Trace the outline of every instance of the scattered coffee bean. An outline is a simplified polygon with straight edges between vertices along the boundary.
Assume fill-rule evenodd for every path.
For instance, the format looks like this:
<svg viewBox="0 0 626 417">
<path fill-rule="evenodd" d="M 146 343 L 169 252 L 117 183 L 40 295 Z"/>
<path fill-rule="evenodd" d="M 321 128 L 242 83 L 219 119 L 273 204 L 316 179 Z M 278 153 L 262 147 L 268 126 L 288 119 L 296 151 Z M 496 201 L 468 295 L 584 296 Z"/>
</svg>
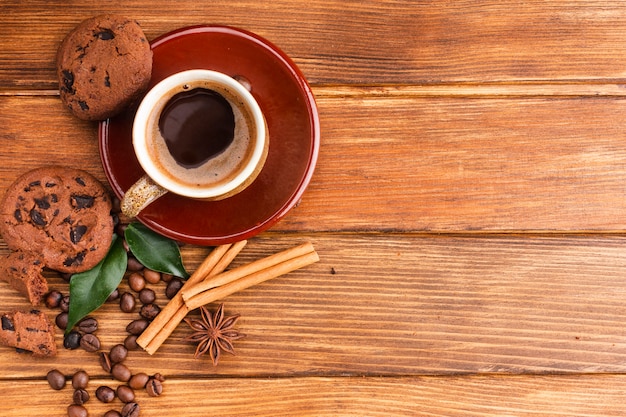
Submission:
<svg viewBox="0 0 626 417">
<path fill-rule="evenodd" d="M 117 396 L 122 402 L 127 403 L 133 402 L 135 398 L 135 394 L 132 388 L 127 385 L 119 385 L 116 391 Z"/>
<path fill-rule="evenodd" d="M 109 356 L 112 363 L 119 363 L 123 362 L 126 358 L 128 354 L 128 350 L 125 346 L 121 344 L 116 344 L 118 345 L 113 346 L 110 351 Z"/>
<path fill-rule="evenodd" d="M 163 390 L 162 382 L 158 379 L 151 377 L 145 387 L 147 394 L 152 397 L 156 397 L 161 395 Z"/>
<path fill-rule="evenodd" d="M 80 339 L 80 345 L 85 351 L 90 352 L 95 352 L 100 349 L 101 345 L 99 338 L 93 334 L 89 333 L 83 335 Z"/>
<path fill-rule="evenodd" d="M 111 388 L 107 386 L 101 386 L 96 389 L 96 398 L 100 401 L 104 403 L 108 403 L 112 402 L 115 398 L 115 391 Z"/>
<path fill-rule="evenodd" d="M 140 414 L 140 408 L 138 404 L 134 402 L 130 402 L 132 403 L 127 403 L 122 409 L 121 413 L 122 417 L 138 417 Z"/>
<path fill-rule="evenodd" d="M 170 280 L 167 285 L 165 292 L 166 298 L 171 299 L 179 292 L 183 285 L 183 281 L 180 278 L 176 277 Z"/>
<path fill-rule="evenodd" d="M 69 406 L 68 405 L 67 413 L 68 417 L 88 417 L 88 412 L 86 408 L 81 405 L 73 404 Z"/>
<path fill-rule="evenodd" d="M 157 271 L 155 271 L 147 268 L 143 270 L 143 275 L 146 281 L 151 284 L 158 284 L 161 280 L 161 273 Z"/>
<path fill-rule="evenodd" d="M 112 369 L 112 364 L 108 352 L 100 352 L 99 357 L 99 361 L 102 368 L 105 372 L 110 373 L 111 373 Z"/>
<path fill-rule="evenodd" d="M 128 382 L 132 376 L 131 372 L 128 367 L 120 363 L 116 363 L 112 368 L 111 373 L 114 378 L 119 381 L 124 382 Z"/>
<path fill-rule="evenodd" d="M 149 323 L 147 319 L 143 318 L 141 319 L 137 319 L 132 321 L 127 325 L 126 330 L 126 331 L 132 335 L 139 335 L 148 327 Z"/>
<path fill-rule="evenodd" d="M 102 416 L 105 417 L 121 417 L 121 415 L 118 411 L 114 410 L 109 410 Z"/>
<path fill-rule="evenodd" d="M 165 382 L 165 377 L 160 373 L 156 373 L 151 377 L 157 380 L 162 383 Z"/>
<path fill-rule="evenodd" d="M 144 269 L 144 267 L 136 258 L 129 256 L 128 259 L 127 263 L 127 267 L 128 271 L 138 272 Z"/>
<path fill-rule="evenodd" d="M 129 381 L 128 383 L 131 388 L 135 390 L 137 390 L 145 388 L 146 384 L 147 384 L 150 378 L 146 373 L 138 373 L 134 375 L 133 375 Z"/>
<path fill-rule="evenodd" d="M 154 320 L 160 312 L 161 311 L 160 307 L 157 304 L 153 303 L 149 303 L 151 304 L 146 304 L 141 307 L 140 311 L 140 315 L 147 320 L 150 321 Z"/>
<path fill-rule="evenodd" d="M 118 299 L 120 295 L 119 289 L 116 288 L 109 296 L 106 301 L 109 302 L 110 302 L 114 301 Z"/>
<path fill-rule="evenodd" d="M 154 303 L 156 299 L 156 294 L 153 289 L 147 288 L 143 288 L 139 293 L 139 300 L 140 300 L 142 304 L 147 304 Z"/>
<path fill-rule="evenodd" d="M 46 378 L 51 388 L 55 390 L 60 390 L 64 388 L 66 384 L 66 380 L 64 375 L 59 370 L 55 369 L 48 372 Z"/>
<path fill-rule="evenodd" d="M 89 393 L 84 389 L 80 388 L 74 391 L 73 398 L 74 404 L 81 405 L 85 404 L 89 399 L 90 397 Z"/>
<path fill-rule="evenodd" d="M 61 292 L 54 290 L 48 293 L 45 298 L 45 304 L 47 308 L 53 309 L 58 308 L 63 298 L 63 296 Z"/>
<path fill-rule="evenodd" d="M 131 334 L 125 338 L 124 342 L 124 346 L 130 351 L 139 349 L 139 344 L 138 346 L 137 341 L 138 335 L 135 335 Z"/>
<path fill-rule="evenodd" d="M 62 312 L 57 315 L 55 319 L 55 323 L 61 330 L 65 330 L 67 327 L 68 322 L 68 318 L 69 316 L 67 312 Z"/>
<path fill-rule="evenodd" d="M 80 332 L 85 333 L 94 333 L 98 328 L 98 322 L 95 318 L 91 317 L 85 317 L 77 324 L 77 328 Z"/>
<path fill-rule="evenodd" d="M 138 293 L 139 292 L 146 287 L 146 282 L 142 274 L 138 272 L 133 272 L 133 273 L 129 275 L 128 280 L 129 287 L 134 291 Z"/>
<path fill-rule="evenodd" d="M 80 370 L 73 375 L 72 380 L 72 385 L 74 389 L 86 389 L 88 385 L 90 379 L 88 374 L 84 370 Z"/>
<path fill-rule="evenodd" d="M 129 292 L 126 292 L 121 295 L 120 300 L 120 310 L 126 313 L 130 313 L 133 312 L 136 303 L 135 298 L 133 294 Z"/>
<path fill-rule="evenodd" d="M 161 280 L 166 283 L 168 283 L 175 277 L 171 274 L 163 273 L 161 275 Z"/>
<path fill-rule="evenodd" d="M 69 295 L 65 295 L 59 304 L 59 308 L 60 308 L 62 312 L 66 312 L 66 314 L 69 310 L 69 305 L 70 299 Z"/>
<path fill-rule="evenodd" d="M 71 331 L 71 332 L 65 335 L 64 337 L 63 346 L 67 349 L 72 350 L 77 349 L 80 345 L 81 338 L 81 334 L 76 331 Z"/>
</svg>

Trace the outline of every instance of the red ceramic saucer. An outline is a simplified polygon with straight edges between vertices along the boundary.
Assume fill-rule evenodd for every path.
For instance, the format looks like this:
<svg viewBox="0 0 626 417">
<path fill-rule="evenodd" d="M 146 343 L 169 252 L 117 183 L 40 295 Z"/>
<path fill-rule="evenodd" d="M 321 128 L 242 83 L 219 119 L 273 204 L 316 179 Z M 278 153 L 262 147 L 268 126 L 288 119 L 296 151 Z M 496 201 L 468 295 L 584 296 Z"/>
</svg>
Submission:
<svg viewBox="0 0 626 417">
<path fill-rule="evenodd" d="M 138 216 L 138 220 L 155 231 L 176 240 L 201 245 L 219 245 L 249 238 L 269 228 L 286 215 L 300 200 L 313 174 L 320 146 L 320 130 L 316 104 L 311 90 L 302 74 L 289 57 L 269 42 L 252 33 L 226 26 L 196 26 L 180 29 L 152 41 L 153 61 L 152 86 L 171 74 L 189 69 L 209 69 L 247 79 L 252 87 L 251 91 L 264 113 L 268 125 L 270 141 L 268 156 L 263 169 L 255 181 L 241 193 L 221 201 L 208 202 L 190 199 L 169 193 L 154 202 Z M 132 123 L 135 111 L 131 109 L 124 114 L 100 123 L 99 132 L 100 152 L 104 170 L 115 194 L 121 198 L 129 187 L 144 174 L 134 154 L 131 135 Z"/>
</svg>

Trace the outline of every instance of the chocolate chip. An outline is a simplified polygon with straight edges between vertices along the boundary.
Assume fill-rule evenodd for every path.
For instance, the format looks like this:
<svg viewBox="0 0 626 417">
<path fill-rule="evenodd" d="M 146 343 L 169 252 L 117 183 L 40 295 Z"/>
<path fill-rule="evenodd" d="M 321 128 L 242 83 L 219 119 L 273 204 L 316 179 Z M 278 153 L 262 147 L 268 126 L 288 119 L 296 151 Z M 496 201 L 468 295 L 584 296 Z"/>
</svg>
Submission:
<svg viewBox="0 0 626 417">
<path fill-rule="evenodd" d="M 45 187 L 47 188 L 51 188 L 56 186 L 57 184 L 53 182 L 46 182 Z"/>
<path fill-rule="evenodd" d="M 6 316 L 2 316 L 1 320 L 1 324 L 2 330 L 11 331 L 15 331 L 14 325 L 12 321 L 7 317 Z"/>
<path fill-rule="evenodd" d="M 79 225 L 70 229 L 70 240 L 75 244 L 79 243 L 87 231 L 88 230 L 87 226 L 83 225 Z"/>
<path fill-rule="evenodd" d="M 62 86 L 63 91 L 67 92 L 71 94 L 75 94 L 75 91 L 73 87 L 74 81 L 74 76 L 72 72 L 68 70 L 63 70 L 62 73 L 62 78 L 63 88 Z"/>
<path fill-rule="evenodd" d="M 86 252 L 87 251 L 83 251 L 79 253 L 74 257 L 67 257 L 63 263 L 66 267 L 80 265 L 83 263 Z"/>
<path fill-rule="evenodd" d="M 90 208 L 94 205 L 95 199 L 93 196 L 85 195 L 72 195 L 71 198 L 71 203 L 73 208 L 79 209 Z"/>
<path fill-rule="evenodd" d="M 40 226 L 45 226 L 46 222 L 44 218 L 40 212 L 34 209 L 32 209 L 29 214 L 32 221 L 35 225 Z"/>
<path fill-rule="evenodd" d="M 101 40 L 111 40 L 115 38 L 115 36 L 113 32 L 109 29 L 104 29 L 99 32 L 95 33 L 95 35 L 94 36 Z"/>
<path fill-rule="evenodd" d="M 14 217 L 18 222 L 22 222 L 23 221 L 21 211 L 20 209 L 16 209 L 14 213 Z"/>
<path fill-rule="evenodd" d="M 53 194 L 55 193 L 51 194 L 51 200 L 53 203 L 57 203 L 58 202 L 58 198 L 57 194 Z"/>
<path fill-rule="evenodd" d="M 29 183 L 29 187 L 36 187 L 41 185 L 41 181 L 39 180 L 35 180 L 37 181 L 31 181 L 33 182 Z"/>
<path fill-rule="evenodd" d="M 85 101 L 81 100 L 79 100 L 78 103 L 82 111 L 83 110 L 89 110 L 89 106 L 88 105 Z"/>
<path fill-rule="evenodd" d="M 107 72 L 107 74 L 104 79 L 104 83 L 105 87 L 111 87 L 110 78 L 110 77 Z"/>
<path fill-rule="evenodd" d="M 45 210 L 50 208 L 50 203 L 48 198 L 50 198 L 48 196 L 44 196 L 44 197 L 39 199 L 37 198 L 34 199 L 35 203 L 36 204 L 38 208 Z"/>
<path fill-rule="evenodd" d="M 75 180 L 78 184 L 82 186 L 86 186 L 86 184 L 82 178 L 80 177 L 76 177 Z"/>
</svg>

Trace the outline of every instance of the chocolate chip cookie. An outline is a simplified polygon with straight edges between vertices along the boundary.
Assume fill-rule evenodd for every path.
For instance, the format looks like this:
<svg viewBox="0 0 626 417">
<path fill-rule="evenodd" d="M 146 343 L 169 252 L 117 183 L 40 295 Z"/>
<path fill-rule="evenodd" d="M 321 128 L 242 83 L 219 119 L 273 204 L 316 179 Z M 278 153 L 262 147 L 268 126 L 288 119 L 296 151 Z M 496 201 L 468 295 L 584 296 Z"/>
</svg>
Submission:
<svg viewBox="0 0 626 417">
<path fill-rule="evenodd" d="M 56 356 L 57 350 L 54 335 L 54 327 L 46 315 L 38 310 L 33 310 L 29 311 L 16 311 L 4 313 L 0 315 L 1 326 L 0 327 L 0 344 L 7 346 L 14 347 L 19 350 L 32 352 L 34 356 Z"/>
<path fill-rule="evenodd" d="M 85 171 L 57 166 L 34 169 L 22 175 L 9 187 L 0 203 L 0 233 L 10 249 L 41 254 L 45 266 L 51 269 L 68 273 L 80 272 L 93 268 L 106 254 L 112 241 L 113 231 L 113 221 L 111 215 L 111 200 L 109 194 L 100 182 Z"/>
<path fill-rule="evenodd" d="M 117 114 L 126 108 L 145 91 L 150 80 L 152 68 L 152 51 L 143 31 L 137 22 L 122 16 L 106 14 L 85 20 L 66 36 L 57 51 L 57 70 L 61 99 L 74 115 L 83 120 L 104 120 Z"/>
<path fill-rule="evenodd" d="M 42 274 L 44 266 L 43 257 L 38 253 L 32 252 L 14 251 L 4 257 L 0 257 L 0 280 L 6 282 L 16 290 L 27 297 L 34 307 L 40 304 L 44 296 L 48 291 L 48 282 Z"/>
</svg>

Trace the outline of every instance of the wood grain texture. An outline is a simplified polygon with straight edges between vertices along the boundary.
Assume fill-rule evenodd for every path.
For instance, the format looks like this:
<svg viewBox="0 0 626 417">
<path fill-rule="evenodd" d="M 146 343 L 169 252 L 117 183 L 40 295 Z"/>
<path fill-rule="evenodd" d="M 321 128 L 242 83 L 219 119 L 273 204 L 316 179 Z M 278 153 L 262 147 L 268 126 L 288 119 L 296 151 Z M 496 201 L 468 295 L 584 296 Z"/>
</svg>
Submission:
<svg viewBox="0 0 626 417">
<path fill-rule="evenodd" d="M 478 232 L 622 231 L 626 222 L 626 127 L 622 115 L 626 109 L 626 100 L 622 97 L 459 96 L 455 94 L 429 97 L 380 92 L 367 94 L 354 90 L 346 97 L 324 95 L 324 88 L 318 98 L 322 130 L 322 144 L 315 174 L 301 204 L 273 229 L 284 231 L 377 231 Z M 76 121 L 61 105 L 55 96 L 0 96 L 0 141 L 8 145 L 0 156 L 0 189 L 4 189 L 25 168 L 54 163 L 83 167 L 106 182 L 98 157 L 96 124 Z M 471 90 L 461 89 L 456 93 L 471 94 Z M 38 123 L 32 123 L 32 114 L 37 114 Z"/>
<path fill-rule="evenodd" d="M 536 376 L 520 377 L 512 376 L 356 378 L 352 377 L 314 377 L 279 379 L 210 378 L 189 380 L 172 379 L 166 380 L 164 395 L 152 399 L 142 392 L 136 396 L 143 416 L 161 416 L 167 413 L 183 415 L 187 417 L 204 417 L 208 415 L 235 416 L 302 416 L 363 417 L 417 415 L 440 416 L 573 416 L 622 416 L 626 378 L 621 375 L 586 375 L 582 376 Z M 44 381 L 22 381 L 18 386 L 0 380 L 0 388 L 5 396 L 14 399 L 14 403 L 0 402 L 0 413 L 5 417 L 44 415 L 48 417 L 66 417 L 65 409 L 70 402 L 71 388 L 53 392 Z M 92 398 L 86 405 L 91 415 L 101 415 L 108 410 L 122 408 L 118 399 L 107 406 Z M 88 389 L 92 394 L 99 385 L 118 386 L 108 379 L 93 379 Z"/>
<path fill-rule="evenodd" d="M 194 346 L 182 341 L 191 331 L 183 322 L 153 357 L 141 352 L 132 352 L 127 364 L 136 372 L 143 370 L 176 376 L 195 377 L 206 375 L 284 377 L 299 375 L 342 375 L 365 376 L 482 374 L 486 373 L 529 374 L 626 372 L 626 357 L 624 301 L 626 290 L 626 239 L 622 237 L 434 237 L 395 235 L 291 235 L 273 234 L 252 239 L 232 266 L 256 260 L 307 239 L 313 243 L 322 260 L 318 263 L 227 297 L 226 314 L 241 313 L 238 329 L 248 337 L 235 342 L 236 356 L 225 355 L 216 369 L 209 360 L 193 361 Z M 67 372 L 83 367 L 94 375 L 104 375 L 94 354 L 61 350 L 59 357 L 50 361 L 17 356 L 5 347 L 0 355 L 3 378 L 38 377 L 56 366 Z M 139 315 L 120 313 L 116 304 L 107 304 L 94 315 L 101 321 L 103 346 L 110 347 L 124 340 L 126 325 Z M 28 308 L 23 299 L 3 284 L 0 303 L 5 308 Z M 184 257 L 191 270 L 207 252 L 205 248 L 185 247 Z M 52 288 L 66 288 L 62 280 L 50 278 Z M 164 304 L 163 286 L 156 288 L 160 304 Z"/>
<path fill-rule="evenodd" d="M 602 1 L 522 2 L 511 0 L 497 2 L 465 0 L 457 1 L 351 1 L 339 2 L 324 0 L 309 1 L 305 4 L 286 0 L 275 1 L 270 4 L 248 1 L 200 1 L 109 3 L 98 1 L 24 1 L 7 0 L 0 3 L 0 13 L 4 16 L 0 42 L 0 88 L 49 88 L 55 84 L 54 55 L 61 40 L 81 20 L 103 12 L 116 12 L 138 19 L 150 39 L 183 26 L 199 24 L 226 24 L 250 30 L 270 40 L 292 57 L 313 84 L 383 84 L 502 81 L 521 80 L 573 80 L 622 79 L 624 75 L 626 12 L 622 1 Z"/>
</svg>

